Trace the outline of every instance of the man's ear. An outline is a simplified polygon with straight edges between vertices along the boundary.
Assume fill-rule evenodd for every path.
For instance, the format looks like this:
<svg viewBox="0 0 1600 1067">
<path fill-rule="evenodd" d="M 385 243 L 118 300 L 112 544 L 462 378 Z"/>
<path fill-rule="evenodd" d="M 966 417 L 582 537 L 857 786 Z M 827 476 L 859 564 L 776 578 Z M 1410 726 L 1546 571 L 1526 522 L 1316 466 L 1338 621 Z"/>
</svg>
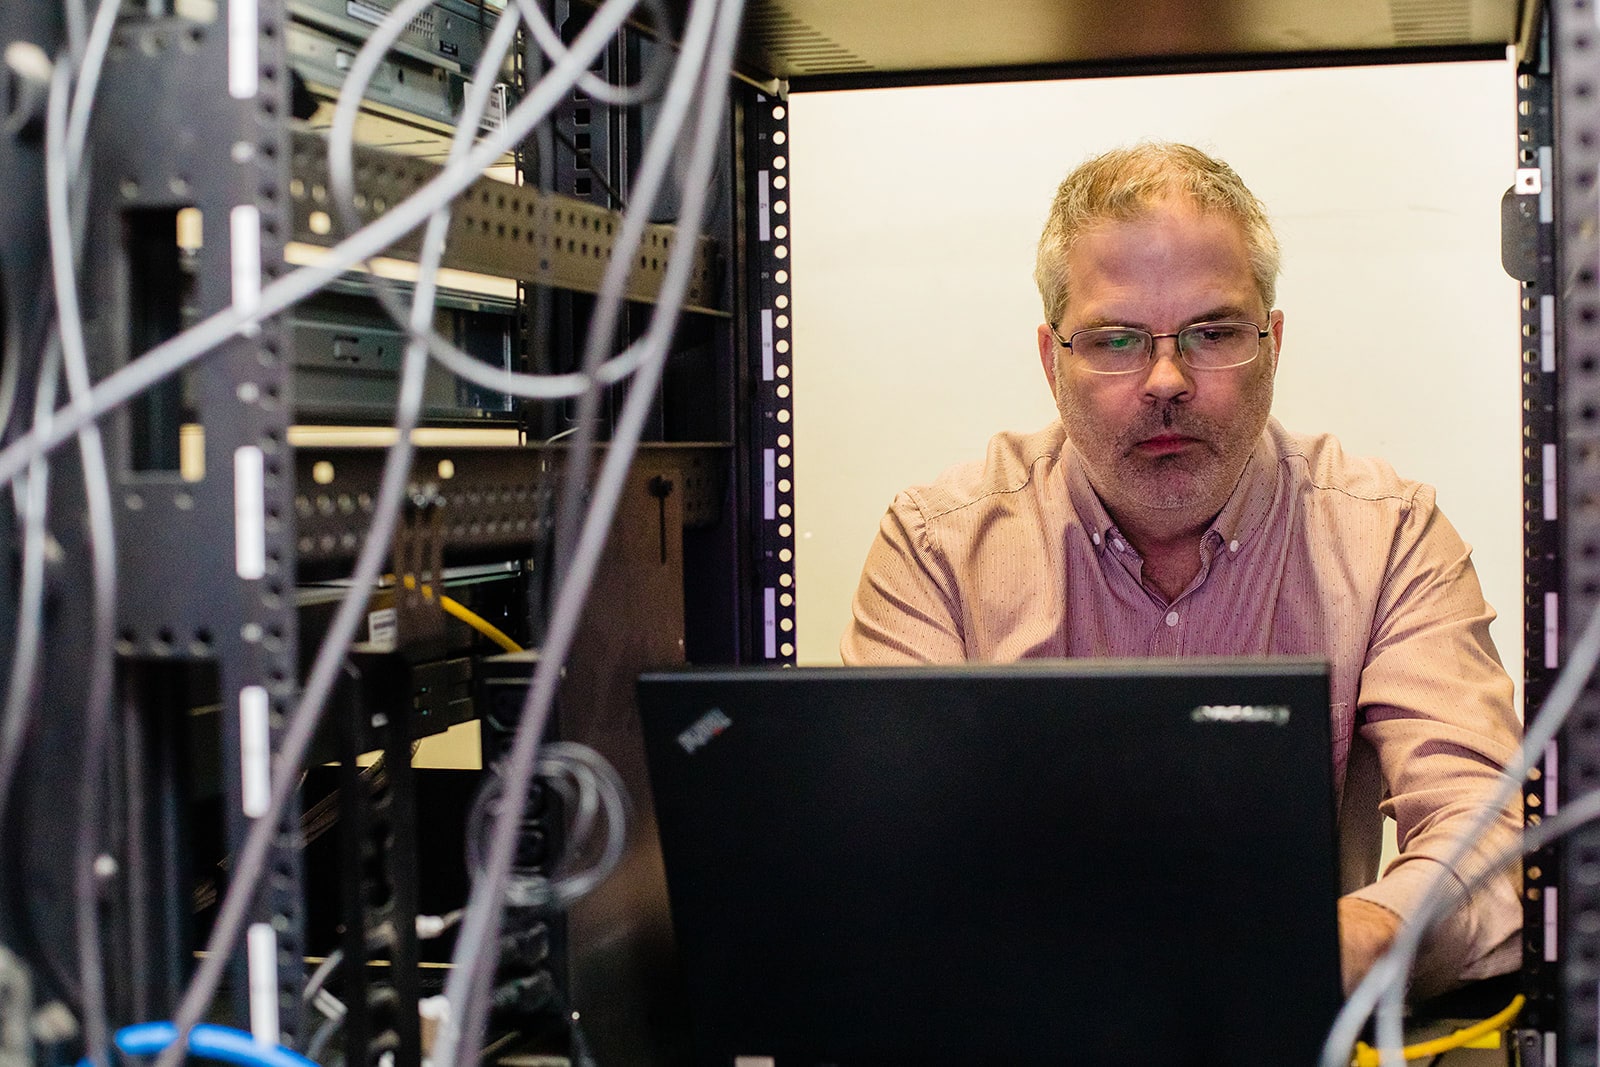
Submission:
<svg viewBox="0 0 1600 1067">
<path fill-rule="evenodd" d="M 1282 310 L 1274 310 L 1269 313 L 1269 321 L 1268 328 L 1271 334 L 1273 345 L 1273 371 L 1276 372 L 1281 351 L 1283 334 L 1284 316 Z"/>
<path fill-rule="evenodd" d="M 1039 326 L 1037 332 L 1037 341 L 1041 363 L 1051 395 L 1054 396 L 1056 392 L 1056 376 L 1055 372 L 1057 343 L 1050 325 L 1046 323 Z"/>
</svg>

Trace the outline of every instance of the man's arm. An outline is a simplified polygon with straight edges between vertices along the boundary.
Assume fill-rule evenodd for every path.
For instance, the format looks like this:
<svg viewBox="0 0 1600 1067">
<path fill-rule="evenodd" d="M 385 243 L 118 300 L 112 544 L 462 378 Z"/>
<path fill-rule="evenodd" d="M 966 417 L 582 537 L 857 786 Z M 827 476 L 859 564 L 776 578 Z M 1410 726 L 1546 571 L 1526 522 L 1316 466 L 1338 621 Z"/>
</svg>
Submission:
<svg viewBox="0 0 1600 1067">
<path fill-rule="evenodd" d="M 844 664 L 869 666 L 964 661 L 967 657 L 961 629 L 955 584 L 933 544 L 920 507 L 908 492 L 900 492 L 884 517 L 867 558 L 852 607 L 853 619 L 840 644 Z"/>
<path fill-rule="evenodd" d="M 1350 895 L 1409 919 L 1429 884 L 1442 875 L 1455 893 L 1495 855 L 1515 843 L 1521 828 L 1520 803 L 1504 807 L 1455 870 L 1446 872 L 1443 863 L 1505 780 L 1500 768 L 1514 756 L 1522 732 L 1512 707 L 1512 687 L 1488 634 L 1494 612 L 1484 603 L 1467 546 L 1433 503 L 1432 490 L 1420 491 L 1397 534 L 1361 680 L 1361 735 L 1376 751 L 1388 794 L 1381 807 L 1397 824 L 1399 855 L 1377 882 Z M 1426 941 L 1413 984 L 1424 995 L 1456 983 L 1513 970 L 1520 961 L 1520 865 L 1513 863 L 1452 912 Z"/>
</svg>

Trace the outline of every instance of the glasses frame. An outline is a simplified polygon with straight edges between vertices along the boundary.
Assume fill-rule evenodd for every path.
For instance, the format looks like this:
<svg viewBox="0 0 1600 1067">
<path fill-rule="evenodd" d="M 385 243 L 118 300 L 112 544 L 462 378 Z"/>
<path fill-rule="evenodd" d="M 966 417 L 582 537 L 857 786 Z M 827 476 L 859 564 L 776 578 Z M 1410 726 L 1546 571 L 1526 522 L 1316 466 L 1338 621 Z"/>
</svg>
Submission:
<svg viewBox="0 0 1600 1067">
<path fill-rule="evenodd" d="M 1249 320 L 1209 320 L 1190 324 L 1174 332 L 1156 333 L 1136 327 L 1110 325 L 1091 327 L 1076 331 L 1067 340 L 1061 337 L 1058 324 L 1051 324 L 1050 329 L 1055 341 L 1070 352 L 1074 349 L 1072 341 L 1083 334 L 1103 330 L 1122 330 L 1144 335 L 1150 339 L 1143 365 L 1123 370 L 1101 370 L 1084 363 L 1082 368 L 1089 373 L 1108 376 L 1119 376 L 1147 371 L 1156 360 L 1156 342 L 1163 338 L 1174 338 L 1177 357 L 1187 368 L 1197 371 L 1213 371 L 1230 370 L 1253 363 L 1260 355 L 1260 341 L 1270 336 L 1271 330 Z M 1188 331 L 1206 327 L 1222 325 L 1253 327 L 1258 333 L 1255 354 L 1240 362 L 1221 366 L 1197 366 L 1190 361 L 1179 338 Z"/>
</svg>

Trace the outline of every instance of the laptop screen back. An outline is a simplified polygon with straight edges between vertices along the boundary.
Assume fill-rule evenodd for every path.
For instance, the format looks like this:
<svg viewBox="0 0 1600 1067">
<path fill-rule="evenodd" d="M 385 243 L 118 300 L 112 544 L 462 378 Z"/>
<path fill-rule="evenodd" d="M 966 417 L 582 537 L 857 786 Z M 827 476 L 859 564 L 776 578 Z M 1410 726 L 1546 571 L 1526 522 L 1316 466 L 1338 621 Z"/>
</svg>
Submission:
<svg viewBox="0 0 1600 1067">
<path fill-rule="evenodd" d="M 732 1064 L 738 1056 L 798 1065 L 1029 1063 L 1312 1063 L 1339 1002 L 1335 842 L 1325 669 L 1301 662 L 1155 660 L 873 670 L 761 669 L 645 676 L 639 701 L 678 945 L 685 972 L 700 1063 Z"/>
</svg>

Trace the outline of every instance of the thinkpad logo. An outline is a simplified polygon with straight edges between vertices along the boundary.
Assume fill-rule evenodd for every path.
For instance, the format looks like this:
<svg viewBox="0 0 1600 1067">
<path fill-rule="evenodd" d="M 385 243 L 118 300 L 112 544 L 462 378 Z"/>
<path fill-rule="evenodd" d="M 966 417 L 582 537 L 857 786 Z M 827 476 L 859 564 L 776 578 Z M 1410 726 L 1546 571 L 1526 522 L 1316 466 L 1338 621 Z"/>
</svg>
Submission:
<svg viewBox="0 0 1600 1067">
<path fill-rule="evenodd" d="M 721 709 L 712 708 L 677 736 L 677 742 L 687 754 L 693 754 L 733 724 L 731 720 Z"/>
<path fill-rule="evenodd" d="M 1233 723 L 1261 723 L 1281 726 L 1286 724 L 1290 717 L 1290 708 L 1282 705 L 1205 705 L 1194 708 L 1191 713 L 1191 719 L 1196 722 Z"/>
</svg>

